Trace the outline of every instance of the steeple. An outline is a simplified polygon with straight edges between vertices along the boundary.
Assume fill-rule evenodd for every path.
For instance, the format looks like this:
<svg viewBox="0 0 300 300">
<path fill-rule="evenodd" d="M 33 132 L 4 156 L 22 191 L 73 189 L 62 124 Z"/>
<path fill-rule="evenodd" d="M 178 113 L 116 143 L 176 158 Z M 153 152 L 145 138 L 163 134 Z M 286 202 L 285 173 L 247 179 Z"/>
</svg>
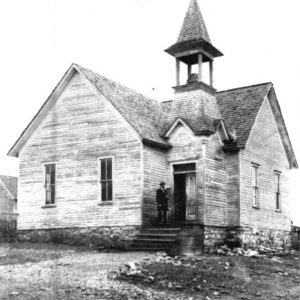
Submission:
<svg viewBox="0 0 300 300">
<path fill-rule="evenodd" d="M 190 3 L 188 10 L 186 14 L 177 42 L 178 43 L 191 40 L 200 39 L 200 38 L 210 43 L 211 43 L 209 35 L 204 21 L 198 4 L 197 0 L 192 0 Z"/>
<path fill-rule="evenodd" d="M 187 67 L 188 78 L 187 83 L 203 82 L 202 73 L 202 64 L 209 61 L 210 72 L 209 85 L 213 88 L 213 62 L 215 58 L 223 55 L 219 50 L 212 45 L 207 29 L 198 4 L 196 0 L 191 0 L 189 7 L 185 16 L 184 20 L 177 42 L 164 51 L 175 57 L 176 61 L 176 85 L 180 86 L 180 62 L 186 63 Z M 198 64 L 198 74 L 191 74 L 192 65 Z"/>
</svg>

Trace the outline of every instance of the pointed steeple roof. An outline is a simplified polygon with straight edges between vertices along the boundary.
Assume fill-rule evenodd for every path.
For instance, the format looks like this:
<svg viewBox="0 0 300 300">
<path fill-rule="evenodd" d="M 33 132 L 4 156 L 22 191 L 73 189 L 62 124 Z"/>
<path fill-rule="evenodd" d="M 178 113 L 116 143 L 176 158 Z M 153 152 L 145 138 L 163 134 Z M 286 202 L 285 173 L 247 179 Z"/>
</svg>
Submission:
<svg viewBox="0 0 300 300">
<path fill-rule="evenodd" d="M 198 53 L 204 52 L 208 55 L 210 60 L 216 57 L 223 55 L 219 50 L 212 45 L 206 26 L 199 7 L 197 0 L 191 0 L 190 4 L 185 17 L 177 42 L 165 50 L 168 53 L 176 57 L 182 57 L 181 54 L 187 51 L 200 52 Z M 186 63 L 190 60 L 180 59 Z"/>
<path fill-rule="evenodd" d="M 203 18 L 198 4 L 197 0 L 191 0 L 188 10 L 186 14 L 177 42 L 178 43 L 185 41 L 193 40 L 198 39 L 202 39 L 206 41 L 207 42 L 211 43 L 209 35 Z"/>
</svg>

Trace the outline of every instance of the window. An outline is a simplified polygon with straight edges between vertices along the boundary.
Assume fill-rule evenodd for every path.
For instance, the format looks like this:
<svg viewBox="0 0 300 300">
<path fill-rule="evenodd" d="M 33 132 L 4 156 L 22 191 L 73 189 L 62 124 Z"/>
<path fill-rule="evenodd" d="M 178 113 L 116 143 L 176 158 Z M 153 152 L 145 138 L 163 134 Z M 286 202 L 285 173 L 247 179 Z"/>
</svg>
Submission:
<svg viewBox="0 0 300 300">
<path fill-rule="evenodd" d="M 101 201 L 112 201 L 113 190 L 112 173 L 112 158 L 102 158 L 104 159 L 100 159 L 100 197 Z"/>
<path fill-rule="evenodd" d="M 276 211 L 280 211 L 281 206 L 280 199 L 280 174 L 281 176 L 280 172 L 275 171 L 276 193 L 275 195 L 276 199 L 275 197 L 276 205 Z"/>
<path fill-rule="evenodd" d="M 258 168 L 259 166 L 255 164 L 252 164 L 252 178 L 253 196 L 253 207 L 259 207 L 259 197 L 258 180 Z"/>
<path fill-rule="evenodd" d="M 54 205 L 55 203 L 55 191 L 56 171 L 55 164 L 53 163 L 51 164 L 46 164 L 44 165 L 45 175 L 45 186 L 44 184 L 45 190 L 45 204 L 48 205 Z"/>
</svg>

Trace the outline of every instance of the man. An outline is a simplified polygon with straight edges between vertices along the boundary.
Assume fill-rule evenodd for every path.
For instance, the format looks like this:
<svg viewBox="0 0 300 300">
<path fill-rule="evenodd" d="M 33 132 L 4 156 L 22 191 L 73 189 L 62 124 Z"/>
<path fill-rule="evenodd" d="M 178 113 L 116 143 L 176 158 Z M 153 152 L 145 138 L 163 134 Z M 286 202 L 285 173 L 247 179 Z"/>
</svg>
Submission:
<svg viewBox="0 0 300 300">
<path fill-rule="evenodd" d="M 165 186 L 165 182 L 162 181 L 160 184 L 160 188 L 156 190 L 156 196 L 158 215 L 158 223 L 162 223 L 162 221 L 165 225 L 167 221 L 168 202 Z"/>
</svg>

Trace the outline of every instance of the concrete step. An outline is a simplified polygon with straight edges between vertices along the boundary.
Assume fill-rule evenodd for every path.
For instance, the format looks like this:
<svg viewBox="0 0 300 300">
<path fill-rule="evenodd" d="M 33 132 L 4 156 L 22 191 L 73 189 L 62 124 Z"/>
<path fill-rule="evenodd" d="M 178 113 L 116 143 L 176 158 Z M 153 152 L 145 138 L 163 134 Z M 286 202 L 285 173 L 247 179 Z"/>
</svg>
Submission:
<svg viewBox="0 0 300 300">
<path fill-rule="evenodd" d="M 181 228 L 158 228 L 154 227 L 152 228 L 146 228 L 141 230 L 140 233 L 147 234 L 178 234 L 180 232 Z"/>
<path fill-rule="evenodd" d="M 178 234 L 176 233 L 154 233 L 142 232 L 138 234 L 137 233 L 137 238 L 140 239 L 146 238 L 147 239 L 161 239 L 159 240 L 168 239 L 175 239 L 176 241 Z"/>
<path fill-rule="evenodd" d="M 133 243 L 136 244 L 151 244 L 164 245 L 173 244 L 177 241 L 174 239 L 163 239 L 165 240 L 157 239 L 143 239 L 137 238 L 139 239 L 135 239 Z"/>
</svg>

